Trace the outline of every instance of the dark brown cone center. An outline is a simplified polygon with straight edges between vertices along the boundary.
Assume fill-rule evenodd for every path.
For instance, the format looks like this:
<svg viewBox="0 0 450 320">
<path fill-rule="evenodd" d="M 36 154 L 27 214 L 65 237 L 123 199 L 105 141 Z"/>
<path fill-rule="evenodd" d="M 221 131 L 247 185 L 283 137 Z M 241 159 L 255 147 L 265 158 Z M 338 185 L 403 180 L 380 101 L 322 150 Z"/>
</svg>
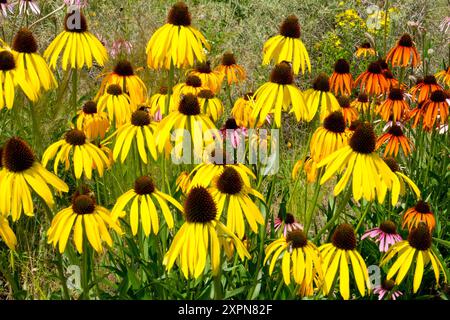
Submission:
<svg viewBox="0 0 450 320">
<path fill-rule="evenodd" d="M 324 120 L 323 127 L 327 130 L 336 133 L 343 133 L 345 130 L 345 121 L 341 111 L 336 111 L 327 116 Z"/>
<path fill-rule="evenodd" d="M 4 167 L 8 170 L 12 172 L 22 172 L 32 167 L 32 166 L 35 161 L 35 156 L 33 151 L 25 141 L 17 137 L 13 137 L 8 140 L 3 147 L 2 158 L 2 163 Z"/>
<path fill-rule="evenodd" d="M 15 60 L 13 54 L 8 51 L 5 50 L 0 52 L 0 71 L 6 71 L 13 70 L 16 66 Z"/>
<path fill-rule="evenodd" d="M 329 79 L 327 75 L 323 73 L 320 73 L 316 78 L 313 83 L 313 89 L 317 91 L 327 92 L 330 90 Z"/>
<path fill-rule="evenodd" d="M 190 86 L 195 87 L 197 88 L 202 86 L 202 82 L 200 78 L 198 76 L 194 75 L 189 75 L 186 80 L 186 85 Z"/>
<path fill-rule="evenodd" d="M 408 241 L 411 247 L 422 251 L 427 250 L 431 247 L 432 241 L 431 235 L 429 229 L 426 225 L 425 223 L 419 223 L 418 227 L 411 230 L 408 236 Z"/>
<path fill-rule="evenodd" d="M 207 223 L 214 220 L 217 214 L 217 207 L 214 200 L 211 195 L 206 188 L 202 187 L 194 187 L 188 194 L 184 203 L 184 211 L 185 217 L 187 222 L 192 223 Z"/>
<path fill-rule="evenodd" d="M 415 210 L 420 213 L 424 214 L 432 212 L 431 211 L 431 209 L 428 203 L 422 200 L 420 200 L 416 203 L 415 208 Z"/>
<path fill-rule="evenodd" d="M 403 95 L 403 90 L 399 88 L 392 88 L 389 93 L 388 97 L 390 100 L 399 101 L 403 100 L 404 96 Z"/>
<path fill-rule="evenodd" d="M 303 231 L 296 229 L 298 230 L 294 230 L 288 233 L 286 237 L 286 241 L 291 243 L 293 249 L 294 248 L 302 248 L 306 246 L 308 242 L 305 234 Z"/>
<path fill-rule="evenodd" d="M 231 66 L 236 64 L 236 60 L 234 54 L 232 53 L 224 53 L 222 57 L 222 65 L 227 66 Z"/>
<path fill-rule="evenodd" d="M 143 110 L 138 110 L 134 112 L 133 113 L 131 119 L 131 124 L 135 126 L 146 126 L 150 124 L 150 122 L 151 122 L 149 113 Z"/>
<path fill-rule="evenodd" d="M 174 5 L 173 5 L 168 14 L 168 18 L 167 19 L 168 23 L 173 25 L 180 26 L 187 26 L 191 25 L 191 16 L 187 6 L 184 2 L 179 2 Z"/>
<path fill-rule="evenodd" d="M 219 177 L 217 181 L 217 187 L 221 193 L 232 195 L 239 193 L 242 189 L 243 187 L 243 183 L 242 179 L 240 175 L 236 170 L 231 167 L 225 167 L 224 171 L 222 173 Z"/>
<path fill-rule="evenodd" d="M 135 192 L 139 195 L 148 195 L 152 194 L 155 190 L 155 186 L 153 181 L 151 177 L 147 176 L 142 176 L 135 180 L 134 189 Z"/>
<path fill-rule="evenodd" d="M 65 138 L 66 142 L 74 146 L 78 146 L 83 145 L 86 143 L 86 136 L 83 131 L 76 129 L 72 129 L 66 133 Z"/>
<path fill-rule="evenodd" d="M 123 61 L 119 61 L 115 66 L 113 71 L 118 75 L 123 77 L 130 76 L 134 75 L 134 71 L 132 65 L 129 61 L 125 60 L 121 60 Z"/>
<path fill-rule="evenodd" d="M 344 223 L 344 224 L 339 225 L 336 229 L 332 237 L 332 244 L 337 248 L 344 250 L 354 250 L 356 247 L 356 238 L 355 233 L 353 227 L 349 224 Z"/>
<path fill-rule="evenodd" d="M 339 74 L 346 74 L 350 73 L 350 66 L 348 62 L 344 59 L 338 59 L 335 64 L 334 67 L 334 71 Z"/>
<path fill-rule="evenodd" d="M 376 136 L 372 126 L 367 123 L 363 123 L 356 128 L 349 142 L 350 147 L 356 152 L 364 154 L 369 154 L 375 151 L 376 140 Z"/>
<path fill-rule="evenodd" d="M 70 32 L 82 33 L 87 31 L 88 30 L 87 21 L 83 13 L 82 13 L 78 10 L 74 10 L 65 16 L 64 21 L 64 25 L 65 31 Z"/>
<path fill-rule="evenodd" d="M 108 86 L 107 91 L 108 94 L 116 96 L 121 95 L 123 92 L 121 86 L 120 86 L 116 84 L 112 84 Z"/>
<path fill-rule="evenodd" d="M 15 36 L 13 42 L 12 48 L 16 51 L 22 53 L 36 53 L 38 49 L 37 41 L 36 40 L 31 31 L 25 28 L 21 28 Z"/>
<path fill-rule="evenodd" d="M 289 15 L 283 22 L 280 27 L 280 31 L 279 31 L 282 36 L 293 38 L 300 38 L 301 32 L 300 24 L 299 23 L 298 18 L 294 15 Z"/>
<path fill-rule="evenodd" d="M 191 116 L 200 114 L 200 107 L 199 102 L 196 96 L 190 93 L 185 95 L 181 98 L 178 108 L 178 111 L 187 116 Z"/>
<path fill-rule="evenodd" d="M 93 114 L 97 113 L 97 103 L 94 101 L 87 101 L 83 106 L 83 112 L 86 114 Z"/>
<path fill-rule="evenodd" d="M 388 220 L 381 223 L 379 228 L 385 233 L 390 234 L 395 234 L 397 233 L 397 229 L 396 224 L 392 221 L 390 220 Z"/>
<path fill-rule="evenodd" d="M 94 212 L 95 208 L 95 202 L 92 197 L 83 194 L 78 196 L 73 199 L 72 206 L 73 211 L 77 214 L 82 215 L 87 214 L 91 214 Z"/>
</svg>

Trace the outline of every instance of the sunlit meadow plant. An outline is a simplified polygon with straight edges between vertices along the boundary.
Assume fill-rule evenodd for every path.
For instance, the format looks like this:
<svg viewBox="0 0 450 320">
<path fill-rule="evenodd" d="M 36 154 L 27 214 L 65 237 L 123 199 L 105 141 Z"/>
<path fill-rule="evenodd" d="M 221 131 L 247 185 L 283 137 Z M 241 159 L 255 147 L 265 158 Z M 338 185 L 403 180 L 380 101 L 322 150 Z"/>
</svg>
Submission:
<svg viewBox="0 0 450 320">
<path fill-rule="evenodd" d="M 190 1 L 186 2 L 37 0 L 0 2 L 0 296 L 15 299 L 306 299 L 325 300 L 448 299 L 450 238 L 448 221 L 450 65 L 445 10 L 434 10 L 416 1 L 389 1 L 368 5 L 366 1 L 258 2 Z"/>
</svg>

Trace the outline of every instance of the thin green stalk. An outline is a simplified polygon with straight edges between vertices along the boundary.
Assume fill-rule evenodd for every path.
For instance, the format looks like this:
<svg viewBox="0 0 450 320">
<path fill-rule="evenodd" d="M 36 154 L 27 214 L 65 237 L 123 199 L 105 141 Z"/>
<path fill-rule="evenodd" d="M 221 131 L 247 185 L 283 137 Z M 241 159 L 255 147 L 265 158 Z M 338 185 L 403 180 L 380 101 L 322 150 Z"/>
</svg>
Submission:
<svg viewBox="0 0 450 320">
<path fill-rule="evenodd" d="M 83 244 L 83 250 L 81 258 L 82 260 L 81 268 L 80 268 L 82 272 L 82 299 L 86 300 L 90 300 L 89 293 L 89 249 L 88 240 L 86 236 L 87 235 L 84 235 Z"/>
<path fill-rule="evenodd" d="M 311 224 L 313 213 L 316 207 L 318 199 L 318 197 L 320 193 L 321 186 L 320 181 L 320 177 L 322 176 L 323 168 L 321 168 L 318 173 L 313 198 L 312 204 L 310 208 L 307 213 L 305 224 L 305 232 L 307 235 Z"/>
<path fill-rule="evenodd" d="M 369 202 L 364 211 L 355 229 L 355 233 L 357 233 L 358 230 L 362 224 L 362 223 L 364 220 L 364 219 L 369 211 L 370 208 L 373 202 L 371 202 L 373 201 Z M 390 213 L 390 210 L 389 211 Z"/>
<path fill-rule="evenodd" d="M 386 56 L 387 50 L 387 42 L 388 24 L 389 6 L 389 0 L 387 0 L 385 4 L 384 30 L 383 49 L 383 56 Z"/>
<path fill-rule="evenodd" d="M 73 109 L 73 110 L 76 114 L 77 108 L 77 100 L 78 82 L 78 70 L 76 69 L 72 69 L 72 84 L 71 101 L 71 105 Z"/>
<path fill-rule="evenodd" d="M 333 216 L 326 224 L 317 234 L 313 241 L 317 243 L 324 232 L 330 229 L 330 228 L 335 222 L 339 217 L 340 215 L 344 210 L 347 204 L 351 197 L 352 193 L 352 187 L 348 186 L 345 194 L 339 206 L 336 210 Z"/>
<path fill-rule="evenodd" d="M 59 251 L 60 250 L 55 250 L 56 254 L 57 262 L 58 275 L 60 279 L 63 290 L 63 296 L 65 300 L 70 300 L 70 296 L 69 291 L 67 285 L 67 280 L 64 274 L 63 262 L 62 255 Z M 52 224 L 51 223 L 53 219 L 53 214 L 51 209 L 47 204 L 42 198 L 38 197 L 41 201 L 45 210 L 46 216 L 50 224 Z"/>
</svg>

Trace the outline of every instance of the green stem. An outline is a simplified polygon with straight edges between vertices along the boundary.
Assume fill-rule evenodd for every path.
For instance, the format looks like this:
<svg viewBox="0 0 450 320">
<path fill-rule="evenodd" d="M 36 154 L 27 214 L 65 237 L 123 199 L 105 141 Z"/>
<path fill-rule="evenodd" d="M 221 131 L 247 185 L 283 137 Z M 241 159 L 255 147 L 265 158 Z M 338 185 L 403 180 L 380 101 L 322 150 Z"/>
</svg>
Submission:
<svg viewBox="0 0 450 320">
<path fill-rule="evenodd" d="M 357 233 L 358 230 L 362 224 L 362 223 L 364 220 L 364 219 L 369 211 L 370 208 L 372 204 L 372 202 L 369 202 L 369 203 L 366 207 L 357 225 L 355 229 L 355 233 Z"/>
<path fill-rule="evenodd" d="M 383 55 L 385 58 L 387 51 L 387 42 L 388 24 L 389 6 L 389 0 L 387 0 L 385 6 L 384 32 L 383 49 Z"/>
<path fill-rule="evenodd" d="M 308 212 L 307 213 L 305 224 L 305 229 L 304 231 L 307 235 L 311 224 L 313 213 L 316 207 L 318 198 L 320 191 L 321 186 L 320 183 L 320 178 L 322 174 L 324 168 L 320 168 L 318 173 L 316 183 L 313 199 L 312 204 Z"/>
<path fill-rule="evenodd" d="M 75 113 L 77 112 L 77 99 L 78 81 L 78 70 L 74 68 L 73 70 L 72 68 L 72 86 L 71 101 L 71 105 Z"/>
<path fill-rule="evenodd" d="M 351 197 L 352 192 L 352 188 L 348 185 L 346 192 L 342 201 L 339 206 L 336 210 L 333 216 L 326 224 L 317 234 L 313 241 L 317 243 L 323 233 L 331 227 L 339 217 L 340 215 L 344 210 L 347 204 Z"/>
<path fill-rule="evenodd" d="M 89 300 L 89 249 L 88 240 L 86 236 L 84 235 L 82 259 L 81 272 L 82 270 L 82 299 L 87 300 Z"/>
<path fill-rule="evenodd" d="M 67 280 L 64 274 L 63 262 L 62 255 L 59 251 L 60 250 L 55 250 L 56 254 L 57 262 L 58 275 L 60 279 L 63 290 L 63 296 L 65 300 L 70 300 L 70 296 L 69 291 L 67 285 Z M 50 225 L 53 219 L 53 214 L 51 209 L 48 205 L 43 199 L 39 197 L 42 203 L 45 210 L 46 216 L 49 221 Z"/>
</svg>

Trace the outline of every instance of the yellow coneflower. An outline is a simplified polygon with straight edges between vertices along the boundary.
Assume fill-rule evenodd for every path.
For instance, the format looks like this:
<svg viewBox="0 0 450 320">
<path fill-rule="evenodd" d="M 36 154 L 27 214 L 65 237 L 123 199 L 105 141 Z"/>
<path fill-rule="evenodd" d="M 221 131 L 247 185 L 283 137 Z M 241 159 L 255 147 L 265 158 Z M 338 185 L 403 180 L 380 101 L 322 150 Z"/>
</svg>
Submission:
<svg viewBox="0 0 450 320">
<path fill-rule="evenodd" d="M 20 217 L 22 212 L 29 216 L 34 216 L 34 208 L 31 191 L 33 190 L 50 206 L 54 206 L 54 199 L 48 184 L 52 186 L 57 190 L 63 192 L 68 192 L 69 188 L 66 183 L 53 174 L 47 171 L 37 160 L 32 150 L 25 141 L 17 137 L 13 137 L 8 140 L 3 147 L 2 158 L 2 163 L 3 167 L 0 182 L 0 192 L 2 195 L 0 199 L 0 214 L 12 216 L 13 221 L 17 221 Z"/>
<path fill-rule="evenodd" d="M 14 250 L 16 245 L 17 245 L 17 239 L 13 231 L 9 225 L 7 218 L 6 218 L 0 214 L 0 237 L 8 247 L 10 250 Z"/>
<path fill-rule="evenodd" d="M 435 74 L 435 78 L 438 79 L 444 83 L 445 85 L 450 86 L 450 65 L 447 69 L 439 71 L 439 72 Z"/>
<path fill-rule="evenodd" d="M 343 223 L 337 227 L 332 236 L 332 242 L 319 247 L 323 260 L 322 264 L 325 282 L 323 290 L 326 295 L 330 293 L 333 287 L 335 281 L 336 275 L 339 275 L 339 290 L 342 297 L 347 301 L 350 297 L 350 275 L 349 264 L 352 266 L 354 278 L 361 296 L 365 296 L 366 290 L 370 291 L 370 284 L 366 265 L 360 254 L 356 249 L 357 242 L 354 229 L 350 224 Z"/>
<path fill-rule="evenodd" d="M 121 87 L 122 91 L 129 95 L 132 102 L 137 105 L 146 102 L 147 89 L 143 81 L 135 73 L 132 65 L 129 61 L 125 60 L 120 60 L 115 66 L 112 72 L 108 73 L 102 81 L 99 91 L 95 99 L 96 101 L 104 94 L 110 84 L 115 84 Z"/>
<path fill-rule="evenodd" d="M 54 143 L 47 148 L 43 155 L 42 160 L 44 167 L 46 166 L 49 160 L 55 158 L 54 163 L 54 172 L 57 174 L 59 163 L 64 163 L 66 172 L 70 167 L 70 155 L 72 155 L 72 160 L 74 168 L 74 172 L 76 179 L 79 179 L 84 171 L 87 180 L 92 178 L 92 170 L 94 169 L 94 165 L 100 176 L 103 176 L 104 169 L 110 165 L 109 160 L 102 150 L 101 150 L 95 145 L 89 142 L 83 131 L 76 129 L 72 129 L 67 131 L 64 138 Z"/>
<path fill-rule="evenodd" d="M 173 111 L 159 123 L 157 130 L 158 134 L 156 138 L 159 153 L 166 147 L 167 142 L 171 139 L 170 135 L 172 131 L 175 131 L 175 146 L 179 148 L 178 152 L 179 157 L 182 150 L 179 146 L 184 144 L 184 134 L 185 130 L 189 132 L 190 138 L 193 145 L 191 145 L 192 150 L 197 157 L 202 153 L 201 151 L 204 145 L 208 145 L 216 139 L 220 138 L 218 130 L 208 117 L 201 113 L 199 101 L 195 95 L 189 93 L 180 97 L 178 104 L 177 110 Z"/>
<path fill-rule="evenodd" d="M 310 119 L 310 115 L 301 91 L 294 83 L 294 77 L 291 66 L 288 62 L 281 62 L 274 67 L 271 73 L 269 82 L 267 82 L 257 89 L 254 95 L 255 101 L 251 118 L 259 125 L 263 124 L 268 114 L 274 113 L 275 123 L 277 127 L 281 127 L 281 115 L 283 111 L 287 112 L 289 106 L 292 106 L 291 111 L 295 114 L 297 121 Z"/>
<path fill-rule="evenodd" d="M 362 56 L 367 57 L 368 55 L 371 56 L 375 56 L 376 54 L 376 52 L 374 48 L 372 48 L 371 44 L 368 42 L 364 42 L 361 46 L 357 47 L 355 54 L 358 57 Z"/>
<path fill-rule="evenodd" d="M 400 183 L 400 187 L 399 194 L 403 196 L 406 192 L 405 183 L 408 185 L 415 194 L 418 200 L 421 196 L 421 192 L 417 186 L 411 179 L 401 172 L 401 170 L 398 164 L 395 159 L 394 159 L 390 157 L 383 159 L 387 165 L 388 165 L 392 172 L 396 174 L 398 178 Z"/>
<path fill-rule="evenodd" d="M 172 103 L 173 105 L 173 96 L 172 94 L 169 98 L 168 93 L 168 88 L 163 86 L 164 87 L 160 87 L 160 89 L 158 93 L 156 93 L 150 97 L 149 103 L 150 109 L 150 113 L 155 120 L 159 121 L 169 113 L 170 112 L 168 111 L 173 109 Z M 169 99 L 170 99 L 169 103 L 169 107 L 167 111 L 167 99 Z"/>
<path fill-rule="evenodd" d="M 350 66 L 348 62 L 344 59 L 338 59 L 334 66 L 334 71 L 332 75 L 329 80 L 330 82 L 330 88 L 336 96 L 339 93 L 344 96 L 350 96 L 352 91 L 353 85 L 353 80 L 352 76 L 350 72 Z"/>
<path fill-rule="evenodd" d="M 411 155 L 412 143 L 403 133 L 403 131 L 399 125 L 393 124 L 386 133 L 382 134 L 377 140 L 376 149 L 379 149 L 383 144 L 387 142 L 387 144 L 384 153 L 384 157 L 389 156 L 393 156 L 392 155 L 396 157 L 400 148 L 401 148 L 405 157 L 408 157 L 409 153 Z"/>
<path fill-rule="evenodd" d="M 387 99 L 382 103 L 378 106 L 375 112 L 381 116 L 384 121 L 389 121 L 390 119 L 394 122 L 399 121 L 406 117 L 410 111 L 409 106 L 405 98 L 403 90 L 399 88 L 391 88 L 388 95 Z"/>
<path fill-rule="evenodd" d="M 224 112 L 224 108 L 221 100 L 214 95 L 213 91 L 209 90 L 201 90 L 198 94 L 198 98 L 201 110 L 201 113 L 206 114 L 213 122 L 217 122 L 219 118 L 221 118 Z"/>
<path fill-rule="evenodd" d="M 423 117 L 423 122 L 425 127 L 431 128 L 433 127 L 437 120 L 440 124 L 444 124 L 448 122 L 449 110 L 449 102 L 447 101 L 448 97 L 445 91 L 441 90 L 437 90 L 432 92 L 429 100 L 425 101 L 423 107 L 425 109 Z"/>
<path fill-rule="evenodd" d="M 211 189 L 211 193 L 217 205 L 218 215 L 218 219 L 224 214 L 226 214 L 227 227 L 240 238 L 244 237 L 246 220 L 252 231 L 258 233 L 258 224 L 263 225 L 265 220 L 259 209 L 249 196 L 252 195 L 264 202 L 264 197 L 256 190 L 244 184 L 240 174 L 232 167 L 226 167 L 221 174 L 214 178 Z"/>
<path fill-rule="evenodd" d="M 295 180 L 297 179 L 299 174 L 299 170 L 303 168 L 306 174 L 307 181 L 310 183 L 316 182 L 317 176 L 318 175 L 317 164 L 311 157 L 306 157 L 305 161 L 301 160 L 298 160 L 295 164 L 292 171 L 292 179 Z"/>
<path fill-rule="evenodd" d="M 163 68 L 170 69 L 172 63 L 176 68 L 181 68 L 193 66 L 195 59 L 200 62 L 205 61 L 205 55 L 203 47 L 210 51 L 210 46 L 203 35 L 195 28 L 191 26 L 191 17 L 186 4 L 182 2 L 177 2 L 169 11 L 166 24 L 156 30 L 149 41 L 146 48 L 147 59 L 147 63 L 150 68 L 157 69 Z"/>
<path fill-rule="evenodd" d="M 18 83 L 24 92 L 31 101 L 37 101 L 42 88 L 47 91 L 53 88 L 57 87 L 57 82 L 52 72 L 43 58 L 37 53 L 38 47 L 37 42 L 31 31 L 22 27 L 14 37 L 12 48 L 12 53 L 14 54 L 17 67 L 16 71 L 20 76 L 20 78 L 26 79 L 26 83 L 22 81 Z"/>
<path fill-rule="evenodd" d="M 320 109 L 320 120 L 322 121 L 332 112 L 340 110 L 339 102 L 330 90 L 330 86 L 328 76 L 321 72 L 316 78 L 313 83 L 313 88 L 308 89 L 304 93 L 305 101 L 308 108 L 309 117 L 308 120 L 309 121 L 313 119 L 318 109 Z"/>
<path fill-rule="evenodd" d="M 158 211 L 155 204 L 157 201 L 159 209 L 162 213 L 167 224 L 168 228 L 172 229 L 174 225 L 174 221 L 168 205 L 168 202 L 182 212 L 184 208 L 175 199 L 157 189 L 151 177 L 147 176 L 141 176 L 135 180 L 134 188 L 121 195 L 117 200 L 111 212 L 112 219 L 115 220 L 119 217 L 122 217 L 122 213 L 127 204 L 131 203 L 129 213 L 131 230 L 133 235 L 137 234 L 139 226 L 139 217 L 145 236 L 147 236 L 152 232 L 157 235 L 160 227 L 160 223 L 158 215 Z"/>
<path fill-rule="evenodd" d="M 322 260 L 318 248 L 311 242 L 307 238 L 304 232 L 300 230 L 294 230 L 274 241 L 267 246 L 265 250 L 265 258 L 263 264 L 265 265 L 267 261 L 271 258 L 269 269 L 269 275 L 272 275 L 275 266 L 281 254 L 282 255 L 281 264 L 283 279 L 286 285 L 291 284 L 291 276 L 295 283 L 310 288 L 309 292 L 313 291 L 313 284 L 316 277 L 319 279 L 319 283 L 323 282 Z"/>
<path fill-rule="evenodd" d="M 245 69 L 241 66 L 237 64 L 236 59 L 233 53 L 224 53 L 222 57 L 221 64 L 216 67 L 215 70 L 221 73 L 226 79 L 228 84 L 230 85 L 234 83 L 238 83 L 246 79 L 246 74 Z"/>
<path fill-rule="evenodd" d="M 395 46 L 388 51 L 386 58 L 386 62 L 390 62 L 393 67 L 399 66 L 404 67 L 408 66 L 409 64 L 413 67 L 417 66 L 420 62 L 420 58 L 419 54 L 411 37 L 409 34 L 403 34 L 397 42 Z"/>
<path fill-rule="evenodd" d="M 102 242 L 106 242 L 108 246 L 112 247 L 113 241 L 108 229 L 109 227 L 120 235 L 123 233 L 117 222 L 113 220 L 109 211 L 105 208 L 96 204 L 94 198 L 86 194 L 81 194 L 73 197 L 72 205 L 60 211 L 53 219 L 50 227 L 47 233 L 48 238 L 47 242 L 58 248 L 60 253 L 64 252 L 71 232 L 73 227 L 73 240 L 76 248 L 79 253 L 83 253 L 83 239 L 85 236 L 93 248 L 100 253 L 102 252 Z"/>
<path fill-rule="evenodd" d="M 247 92 L 244 96 L 237 99 L 231 111 L 232 118 L 235 118 L 237 125 L 241 127 L 253 128 L 255 124 L 251 117 L 251 113 L 253 112 L 254 99 L 253 101 L 254 92 Z"/>
<path fill-rule="evenodd" d="M 263 65 L 269 64 L 272 60 L 277 64 L 286 61 L 292 63 L 294 75 L 299 74 L 300 66 L 303 74 L 306 72 L 306 65 L 310 73 L 311 71 L 311 66 L 308 52 L 300 38 L 301 32 L 298 18 L 294 15 L 289 15 L 283 22 L 280 27 L 279 32 L 280 34 L 273 37 L 266 41 L 263 48 Z"/>
<path fill-rule="evenodd" d="M 436 78 L 432 75 L 428 75 L 423 78 L 424 79 L 419 78 L 416 83 L 410 90 L 410 92 L 413 97 L 414 98 L 418 100 L 418 103 L 425 101 L 430 98 L 432 92 L 439 90 L 443 90 L 443 89 L 437 82 Z"/>
<path fill-rule="evenodd" d="M 431 233 L 435 229 L 436 221 L 433 213 L 431 210 L 429 203 L 422 200 L 419 200 L 414 207 L 408 209 L 403 216 L 402 228 L 407 228 L 411 232 L 413 228 L 417 228 L 420 223 L 424 223 L 428 227 Z"/>
<path fill-rule="evenodd" d="M 179 96 L 187 94 L 189 93 L 197 96 L 201 90 L 208 90 L 208 87 L 207 87 L 203 84 L 201 79 L 198 76 L 194 75 L 188 75 L 185 82 L 184 83 L 180 83 L 174 86 L 173 88 L 173 92 L 174 100 L 176 101 L 181 97 Z"/>
<path fill-rule="evenodd" d="M 185 171 L 184 171 L 180 173 L 176 180 L 176 185 L 177 187 L 175 191 L 176 192 L 179 190 L 181 190 L 183 194 L 187 194 L 191 181 L 189 173 Z"/>
<path fill-rule="evenodd" d="M 216 94 L 220 91 L 222 83 L 224 76 L 220 71 L 216 70 L 212 70 L 211 67 L 210 60 L 205 62 L 198 62 L 194 70 L 192 70 L 188 73 L 191 75 L 194 75 L 200 78 L 203 85 Z"/>
<path fill-rule="evenodd" d="M 15 96 L 15 88 L 18 83 L 22 83 L 24 88 L 27 90 L 28 84 L 25 78 L 21 78 L 20 74 L 17 73 L 17 68 L 14 56 L 10 51 L 0 49 L 0 110 L 6 106 L 9 110 L 13 107 Z M 29 93 L 32 94 L 32 92 Z"/>
<path fill-rule="evenodd" d="M 382 259 L 380 263 L 381 267 L 385 265 L 397 255 L 397 259 L 390 268 L 387 277 L 388 280 L 393 278 L 397 274 L 395 281 L 399 286 L 405 278 L 413 263 L 415 260 L 415 267 L 413 281 L 413 293 L 417 292 L 421 284 L 425 267 L 431 262 L 435 277 L 436 283 L 439 284 L 439 276 L 441 271 L 443 272 L 445 280 L 447 283 L 447 278 L 444 267 L 443 267 L 432 246 L 432 238 L 429 229 L 423 224 L 419 224 L 417 228 L 412 229 L 408 235 L 408 239 L 397 243 L 390 247 L 388 251 Z"/>
<path fill-rule="evenodd" d="M 99 98 L 97 106 L 98 112 L 108 112 L 108 117 L 111 122 L 114 121 L 116 129 L 124 124 L 130 119 L 132 112 L 136 110 L 137 106 L 133 103 L 128 95 L 122 91 L 121 86 L 113 84 L 108 86 L 106 91 L 104 95 Z"/>
<path fill-rule="evenodd" d="M 364 113 L 368 111 L 370 106 L 369 99 L 366 93 L 360 93 L 356 99 L 352 101 L 351 106 L 355 108 L 360 112 L 364 112 Z"/>
<path fill-rule="evenodd" d="M 251 169 L 250 169 L 242 163 L 236 163 L 227 159 L 226 151 L 221 149 L 222 153 L 221 155 L 215 153 L 206 161 L 198 165 L 194 168 L 190 174 L 191 180 L 190 186 L 194 186 L 201 185 L 199 186 L 209 187 L 212 181 L 216 176 L 220 176 L 227 167 L 231 167 L 237 171 L 240 175 L 243 181 L 246 186 L 251 187 L 251 179 L 256 179 L 256 177 Z"/>
<path fill-rule="evenodd" d="M 350 126 L 352 122 L 353 122 L 358 119 L 359 115 L 357 109 L 353 107 L 352 108 L 351 102 L 348 96 L 340 96 L 339 95 L 338 100 L 340 106 L 340 110 L 343 115 L 345 122 Z"/>
<path fill-rule="evenodd" d="M 63 50 L 62 61 L 62 69 L 66 71 L 68 67 L 72 69 L 82 69 L 85 65 L 89 68 L 91 68 L 94 60 L 101 66 L 103 67 L 108 58 L 107 50 L 103 45 L 88 29 L 86 18 L 79 10 L 71 15 L 66 15 L 64 22 L 64 26 L 65 30 L 62 32 L 53 40 L 44 53 L 44 58 L 48 60 L 51 68 L 55 69 L 58 58 Z M 73 15 L 77 15 L 80 20 L 75 23 Z"/>
<path fill-rule="evenodd" d="M 339 149 L 319 162 L 317 166 L 319 168 L 326 166 L 326 169 L 319 183 L 322 184 L 329 180 L 336 172 L 343 172 L 342 176 L 334 188 L 334 195 L 337 196 L 345 187 L 352 177 L 353 198 L 357 201 L 362 197 L 367 201 L 371 201 L 377 198 L 379 203 L 383 203 L 387 189 L 392 190 L 392 204 L 395 205 L 399 197 L 395 197 L 400 187 L 398 179 L 385 163 L 378 155 L 375 151 L 376 141 L 376 136 L 371 125 L 367 123 L 365 123 L 358 126 L 349 140 L 349 144 Z"/>
<path fill-rule="evenodd" d="M 94 101 L 87 101 L 83 106 L 83 107 L 77 114 L 77 118 L 76 125 L 77 129 L 82 130 L 86 135 L 89 140 L 93 140 L 98 138 L 103 139 L 110 126 L 110 123 L 107 114 L 103 112 L 98 112 L 97 107 L 97 103 Z"/>
<path fill-rule="evenodd" d="M 202 187 L 196 187 L 191 189 L 184 203 L 184 214 L 185 222 L 175 236 L 171 245 L 164 258 L 163 263 L 170 272 L 176 260 L 185 278 L 193 277 L 198 278 L 206 270 L 206 263 L 209 259 L 211 265 L 212 274 L 216 276 L 221 266 L 220 262 L 222 253 L 219 238 L 231 239 L 241 260 L 245 258 L 250 258 L 250 254 L 240 240 L 224 225 L 217 218 L 217 206 L 208 190 Z"/>
<path fill-rule="evenodd" d="M 131 121 L 118 128 L 113 135 L 116 135 L 116 139 L 113 151 L 113 156 L 114 162 L 118 157 L 120 153 L 120 162 L 123 163 L 127 157 L 131 146 L 135 141 L 138 152 L 141 159 L 144 163 L 148 163 L 147 150 L 148 150 L 153 158 L 153 159 L 157 160 L 157 154 L 154 136 L 154 132 L 156 127 L 156 123 L 151 121 L 149 113 L 143 110 L 136 110 L 131 116 Z"/>
<path fill-rule="evenodd" d="M 312 160 L 317 163 L 323 159 L 330 154 L 344 146 L 347 145 L 347 136 L 345 132 L 346 127 L 345 124 L 345 120 L 341 112 L 336 111 L 327 116 L 324 120 L 323 124 L 316 130 L 312 136 L 310 144 L 310 151 Z"/>
<path fill-rule="evenodd" d="M 359 85 L 361 91 L 369 95 L 377 95 L 386 93 L 389 88 L 389 84 L 384 75 L 383 76 L 383 71 L 381 65 L 377 62 L 371 62 L 368 67 L 367 70 L 360 74 L 355 81 L 355 86 Z"/>
</svg>

